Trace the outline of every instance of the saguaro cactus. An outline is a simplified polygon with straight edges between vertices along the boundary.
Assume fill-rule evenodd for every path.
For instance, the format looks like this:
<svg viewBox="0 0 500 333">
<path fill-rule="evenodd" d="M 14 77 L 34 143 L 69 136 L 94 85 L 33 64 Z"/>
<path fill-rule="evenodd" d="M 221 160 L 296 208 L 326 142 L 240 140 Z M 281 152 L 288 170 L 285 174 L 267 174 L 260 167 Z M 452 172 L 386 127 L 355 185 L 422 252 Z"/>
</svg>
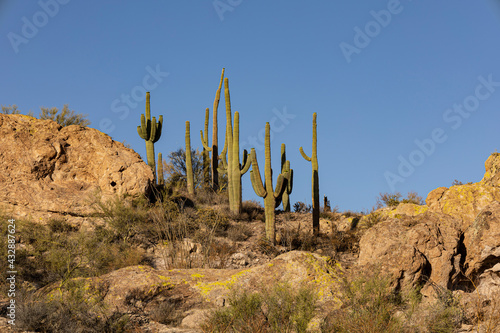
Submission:
<svg viewBox="0 0 500 333">
<path fill-rule="evenodd" d="M 293 189 L 293 169 L 290 169 L 290 161 L 286 159 L 286 147 L 284 143 L 281 146 L 281 173 L 287 175 L 287 184 L 282 196 L 283 211 L 287 212 L 291 212 L 290 205 L 290 200 L 289 196 Z"/>
<path fill-rule="evenodd" d="M 228 78 L 224 78 L 225 92 L 226 114 L 226 138 L 223 151 L 220 156 L 223 162 L 224 168 L 226 170 L 228 178 L 228 190 L 230 207 L 230 211 L 235 214 L 241 213 L 242 197 L 242 186 L 241 177 L 247 172 L 251 165 L 251 161 L 246 150 L 243 151 L 243 164 L 240 163 L 239 146 L 239 113 L 235 111 L 234 118 L 234 128 L 232 124 L 231 109 Z"/>
<path fill-rule="evenodd" d="M 154 116 L 151 121 L 150 102 L 150 94 L 148 91 L 146 94 L 146 115 L 141 114 L 141 125 L 136 128 L 140 137 L 145 140 L 146 144 L 147 162 L 152 169 L 156 179 L 156 168 L 154 147 L 154 143 L 158 141 L 161 135 L 162 129 L 163 117 L 161 114 L 157 123 Z"/>
<path fill-rule="evenodd" d="M 204 186 L 207 187 L 210 181 L 210 175 L 209 177 L 210 172 L 209 169 L 210 171 L 209 151 L 212 149 L 207 149 L 204 144 L 203 147 L 202 155 L 203 161 L 203 176 Z M 208 142 L 208 137 L 209 115 L 209 108 L 206 108 L 205 117 L 205 125 L 204 129 L 205 131 L 205 135 L 203 135 L 203 131 L 201 131 L 202 143 L 203 145 L 203 142 Z"/>
<path fill-rule="evenodd" d="M 312 153 L 311 157 L 307 156 L 304 152 L 302 147 L 300 147 L 300 152 L 304 159 L 312 163 L 312 191 L 313 213 L 313 232 L 315 236 L 319 235 L 320 228 L 319 221 L 319 211 L 320 207 L 319 200 L 319 176 L 318 171 L 317 148 L 317 114 L 313 112 L 313 130 L 312 149 Z"/>
<path fill-rule="evenodd" d="M 208 117 L 206 112 L 205 125 L 205 133 L 202 131 L 200 131 L 202 142 L 204 149 L 212 153 L 211 158 L 211 177 L 212 189 L 216 192 L 219 188 L 219 182 L 218 167 L 219 163 L 218 146 L 218 109 L 223 81 L 224 77 L 224 73 L 225 69 L 223 67 L 220 82 L 214 101 L 213 108 L 213 120 L 212 143 L 211 148 L 208 143 Z"/>
<path fill-rule="evenodd" d="M 190 195 L 194 195 L 194 179 L 192 163 L 191 149 L 190 138 L 190 122 L 186 120 L 185 138 L 185 142 L 186 148 L 185 146 L 186 162 L 186 168 L 187 186 L 188 192 Z"/>
<path fill-rule="evenodd" d="M 158 182 L 157 180 L 158 185 L 164 185 L 163 165 L 162 154 L 163 153 L 158 153 L 158 171 L 157 169 L 158 178 L 157 176 Z"/>
<path fill-rule="evenodd" d="M 275 244 L 275 209 L 281 202 L 283 193 L 286 187 L 289 174 L 286 170 L 284 173 L 278 175 L 276 186 L 273 191 L 272 178 L 271 158 L 270 137 L 270 127 L 269 123 L 266 123 L 265 142 L 265 181 L 263 185 L 254 147 L 251 151 L 252 169 L 250 172 L 251 181 L 254 190 L 257 195 L 264 198 L 265 214 L 265 221 L 266 237 L 271 244 Z"/>
</svg>

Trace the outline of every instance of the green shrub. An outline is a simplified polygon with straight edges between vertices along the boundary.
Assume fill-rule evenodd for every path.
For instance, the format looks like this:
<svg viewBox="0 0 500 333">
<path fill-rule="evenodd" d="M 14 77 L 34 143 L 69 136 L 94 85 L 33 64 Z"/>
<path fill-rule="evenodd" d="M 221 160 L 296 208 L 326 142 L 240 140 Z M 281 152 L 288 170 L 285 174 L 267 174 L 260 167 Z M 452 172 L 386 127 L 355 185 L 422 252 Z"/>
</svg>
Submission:
<svg viewBox="0 0 500 333">
<path fill-rule="evenodd" d="M 74 280 L 62 287 L 60 291 L 54 290 L 46 296 L 23 290 L 19 291 L 19 307 L 16 313 L 16 326 L 24 330 L 40 332 L 58 332 L 65 333 L 82 332 L 94 333 L 131 332 L 134 326 L 127 315 L 115 312 L 111 314 L 106 313 L 103 300 L 109 286 L 103 285 L 95 287 L 86 285 L 80 280 Z"/>
<path fill-rule="evenodd" d="M 293 205 L 294 211 L 294 212 L 303 213 L 310 213 L 312 210 L 312 205 L 307 205 L 306 203 L 298 201 Z"/>
<path fill-rule="evenodd" d="M 233 220 L 244 221 L 249 221 L 249 222 L 258 220 L 259 221 L 265 221 L 265 214 L 264 209 L 261 204 L 254 200 L 243 200 L 240 214 L 236 216 L 232 216 Z"/>
<path fill-rule="evenodd" d="M 209 232 L 214 232 L 218 236 L 225 236 L 230 224 L 228 218 L 220 211 L 216 209 L 210 208 L 205 208 L 198 210 L 196 221 L 201 227 Z"/>
<path fill-rule="evenodd" d="M 250 238 L 253 234 L 253 232 L 251 228 L 247 225 L 243 223 L 237 223 L 239 224 L 234 224 L 229 227 L 227 231 L 227 237 L 231 240 L 235 242 L 240 242 L 245 241 Z"/>
<path fill-rule="evenodd" d="M 300 333 L 305 332 L 308 325 L 314 314 L 316 298 L 312 290 L 306 287 L 301 287 L 296 291 L 287 283 L 278 283 L 269 289 L 264 289 L 254 293 L 250 293 L 245 290 L 241 292 L 233 291 L 229 298 L 229 307 L 217 309 L 210 313 L 205 321 L 201 326 L 203 332 L 246 332 L 250 333 L 257 332 L 295 332 Z"/>
<path fill-rule="evenodd" d="M 423 205 L 425 200 L 415 192 L 412 191 L 408 193 L 406 198 L 402 198 L 402 194 L 398 192 L 392 193 L 380 193 L 376 203 L 377 208 L 388 207 L 395 207 L 402 203 L 411 203 L 419 205 Z"/>
<path fill-rule="evenodd" d="M 373 275 L 360 276 L 359 275 L 354 278 L 344 278 L 342 285 L 343 289 L 341 300 L 343 304 L 342 308 L 331 313 L 327 316 L 321 327 L 321 332 L 343 332 L 347 333 L 368 332 L 401 332 L 401 327 L 398 321 L 393 316 L 394 312 L 400 304 L 400 300 L 393 294 L 389 287 L 389 280 L 375 270 Z"/>
<path fill-rule="evenodd" d="M 62 126 L 79 125 L 84 127 L 90 125 L 90 121 L 85 118 L 89 115 L 85 114 L 78 114 L 73 110 L 69 110 L 68 104 L 65 104 L 59 114 L 59 110 L 55 107 L 49 108 L 51 109 L 45 107 L 41 107 L 41 111 L 39 115 L 39 119 L 48 119 L 52 120 L 56 122 Z"/>
<path fill-rule="evenodd" d="M 103 201 L 98 196 L 94 202 L 96 209 L 95 216 L 102 217 L 109 227 L 110 237 L 123 240 L 127 242 L 132 242 L 150 237 L 151 236 L 148 215 L 148 205 L 146 199 L 142 198 L 134 200 L 129 200 L 117 196 L 111 200 Z"/>
</svg>

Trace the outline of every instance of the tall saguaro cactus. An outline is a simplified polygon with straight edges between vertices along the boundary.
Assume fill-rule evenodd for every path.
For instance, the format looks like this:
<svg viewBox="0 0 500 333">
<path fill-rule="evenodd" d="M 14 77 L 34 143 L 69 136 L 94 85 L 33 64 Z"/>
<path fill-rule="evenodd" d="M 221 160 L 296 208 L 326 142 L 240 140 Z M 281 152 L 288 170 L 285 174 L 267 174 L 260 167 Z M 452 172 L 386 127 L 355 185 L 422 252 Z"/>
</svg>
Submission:
<svg viewBox="0 0 500 333">
<path fill-rule="evenodd" d="M 194 195 L 194 179 L 192 163 L 191 149 L 190 138 L 190 122 L 186 120 L 185 138 L 185 142 L 186 148 L 185 146 L 186 162 L 186 168 L 187 186 L 188 192 L 190 195 Z"/>
<path fill-rule="evenodd" d="M 154 143 L 158 141 L 161 135 L 162 131 L 163 116 L 161 114 L 157 123 L 154 116 L 151 121 L 150 102 L 150 92 L 146 92 L 146 115 L 141 114 L 141 125 L 136 128 L 140 137 L 146 141 L 146 145 L 147 161 L 152 170 L 156 181 L 156 168 L 154 147 Z"/>
<path fill-rule="evenodd" d="M 286 147 L 284 143 L 281 146 L 281 174 L 287 174 L 288 178 L 287 179 L 287 184 L 282 196 L 283 209 L 286 213 L 291 211 L 290 206 L 290 200 L 289 196 L 293 189 L 293 169 L 290 169 L 290 161 L 286 159 Z"/>
<path fill-rule="evenodd" d="M 211 149 L 207 149 L 204 144 L 203 147 L 202 155 L 203 161 L 203 178 L 204 186 L 207 187 L 210 181 L 209 176 L 210 171 L 208 170 L 210 169 L 209 152 Z M 205 117 L 205 124 L 204 131 L 205 135 L 203 135 L 203 131 L 199 131 L 201 132 L 202 144 L 204 143 L 202 142 L 208 142 L 208 137 L 209 115 L 209 108 L 206 108 Z"/>
<path fill-rule="evenodd" d="M 225 92 L 226 114 L 226 138 L 223 151 L 220 156 L 221 158 L 228 177 L 228 190 L 230 207 L 230 211 L 234 214 L 238 214 L 241 212 L 242 200 L 242 186 L 241 177 L 247 172 L 251 165 L 251 161 L 246 150 L 243 151 L 243 163 L 240 163 L 239 146 L 239 113 L 235 111 L 234 118 L 234 127 L 232 123 L 231 108 L 228 79 L 224 78 Z"/>
<path fill-rule="evenodd" d="M 265 164 L 264 171 L 265 181 L 263 185 L 254 147 L 251 151 L 252 169 L 250 172 L 251 181 L 254 190 L 257 195 L 264 198 L 265 214 L 265 221 L 266 237 L 271 244 L 275 244 L 275 209 L 281 202 L 283 193 L 286 187 L 290 172 L 286 171 L 278 175 L 276 186 L 273 191 L 271 160 L 270 135 L 270 127 L 269 123 L 266 123 L 265 142 Z"/>
<path fill-rule="evenodd" d="M 212 141 L 212 145 L 210 148 L 208 141 L 208 117 L 206 112 L 205 125 L 205 133 L 202 131 L 200 131 L 202 144 L 205 150 L 212 153 L 211 158 L 211 177 L 212 189 L 216 192 L 219 188 L 219 182 L 218 167 L 219 163 L 218 144 L 218 109 L 223 81 L 224 77 L 224 73 L 225 69 L 223 67 L 220 82 L 214 101 L 213 106 L 213 122 Z"/>
<path fill-rule="evenodd" d="M 157 180 L 158 185 L 164 185 L 163 165 L 162 153 L 158 153 L 158 171 L 157 169 L 158 177 L 158 182 Z"/>
<path fill-rule="evenodd" d="M 319 176 L 318 171 L 317 148 L 317 114 L 313 112 L 313 128 L 312 149 L 312 153 L 311 157 L 307 156 L 304 152 L 302 147 L 300 147 L 300 152 L 303 157 L 307 161 L 311 162 L 312 166 L 312 190 L 313 212 L 313 232 L 315 236 L 319 235 L 320 228 L 319 221 L 319 211 L 320 207 L 319 200 Z"/>
</svg>

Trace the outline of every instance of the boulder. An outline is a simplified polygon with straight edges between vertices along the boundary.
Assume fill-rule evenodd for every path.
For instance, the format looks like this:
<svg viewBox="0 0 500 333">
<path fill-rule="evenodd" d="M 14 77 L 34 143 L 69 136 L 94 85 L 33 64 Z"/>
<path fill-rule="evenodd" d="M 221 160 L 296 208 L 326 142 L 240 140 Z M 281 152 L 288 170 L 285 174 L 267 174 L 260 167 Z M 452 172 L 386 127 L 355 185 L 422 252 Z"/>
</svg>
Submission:
<svg viewBox="0 0 500 333">
<path fill-rule="evenodd" d="M 431 283 L 447 289 L 456 279 L 460 270 L 459 264 L 463 254 L 459 252 L 461 240 L 456 221 L 451 217 L 441 213 L 433 213 L 427 212 L 414 216 L 402 216 L 398 218 L 387 218 L 366 231 L 360 240 L 360 250 L 358 262 L 361 265 L 380 265 L 381 270 L 390 274 L 394 288 L 406 289 Z M 424 289 L 423 293 L 431 293 Z"/>
<path fill-rule="evenodd" d="M 50 217 L 85 217 L 93 212 L 90 202 L 97 192 L 106 200 L 116 195 L 146 195 L 154 178 L 152 171 L 132 149 L 127 148 L 121 143 L 114 141 L 107 135 L 95 129 L 74 125 L 63 127 L 50 120 L 42 120 L 22 115 L 0 115 L 0 202 L 4 211 L 18 218 L 25 217 L 46 219 Z"/>
</svg>

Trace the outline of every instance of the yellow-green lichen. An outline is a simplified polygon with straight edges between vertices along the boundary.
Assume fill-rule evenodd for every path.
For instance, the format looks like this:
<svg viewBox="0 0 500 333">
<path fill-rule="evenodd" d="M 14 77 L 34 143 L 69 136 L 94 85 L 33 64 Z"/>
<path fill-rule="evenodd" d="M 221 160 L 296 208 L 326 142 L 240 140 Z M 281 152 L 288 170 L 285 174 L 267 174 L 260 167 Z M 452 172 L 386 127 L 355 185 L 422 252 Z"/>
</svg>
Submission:
<svg viewBox="0 0 500 333">
<path fill-rule="evenodd" d="M 195 286 L 200 292 L 207 302 L 211 300 L 208 297 L 211 292 L 216 289 L 222 289 L 229 290 L 237 281 L 238 283 L 239 278 L 248 273 L 251 270 L 245 270 L 232 275 L 229 279 L 222 281 L 218 281 L 207 283 L 202 282 L 198 282 Z"/>
<path fill-rule="evenodd" d="M 340 271 L 341 267 L 340 263 L 336 263 L 334 267 L 326 263 L 329 258 L 325 257 L 321 257 L 325 262 L 321 262 L 316 259 L 312 254 L 308 253 L 306 255 L 306 261 L 310 266 L 314 272 L 315 279 L 314 277 L 315 290 L 317 294 L 319 301 L 324 301 L 326 297 L 333 296 L 331 290 L 333 286 L 337 285 L 341 282 L 341 278 L 338 276 L 342 274 Z M 308 275 L 311 275 L 312 272 L 308 271 Z M 339 301 L 336 297 L 335 301 Z"/>
<path fill-rule="evenodd" d="M 204 277 L 204 275 L 197 273 L 192 274 L 191 276 L 193 279 L 202 278 Z"/>
</svg>

